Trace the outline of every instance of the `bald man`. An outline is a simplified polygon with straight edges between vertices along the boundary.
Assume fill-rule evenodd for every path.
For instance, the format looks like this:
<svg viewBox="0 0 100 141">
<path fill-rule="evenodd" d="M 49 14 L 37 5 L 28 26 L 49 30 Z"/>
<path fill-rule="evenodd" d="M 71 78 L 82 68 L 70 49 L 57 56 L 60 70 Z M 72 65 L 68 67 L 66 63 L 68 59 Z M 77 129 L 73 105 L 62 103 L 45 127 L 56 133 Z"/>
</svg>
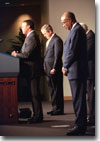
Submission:
<svg viewBox="0 0 100 141">
<path fill-rule="evenodd" d="M 87 49 L 86 42 L 86 35 L 84 30 L 81 26 L 76 20 L 74 13 L 70 12 L 65 12 L 61 17 L 61 22 L 63 25 L 63 27 L 70 31 L 70 32 L 65 42 L 64 49 L 64 61 L 62 71 L 65 76 L 67 75 L 69 80 L 72 96 L 73 105 L 75 114 L 75 124 L 74 128 L 70 129 L 70 130 L 67 134 L 67 135 L 72 136 L 84 135 L 86 131 L 87 121 L 87 117 L 86 98 L 86 88 L 87 70 L 87 52 L 86 47 Z"/>
</svg>

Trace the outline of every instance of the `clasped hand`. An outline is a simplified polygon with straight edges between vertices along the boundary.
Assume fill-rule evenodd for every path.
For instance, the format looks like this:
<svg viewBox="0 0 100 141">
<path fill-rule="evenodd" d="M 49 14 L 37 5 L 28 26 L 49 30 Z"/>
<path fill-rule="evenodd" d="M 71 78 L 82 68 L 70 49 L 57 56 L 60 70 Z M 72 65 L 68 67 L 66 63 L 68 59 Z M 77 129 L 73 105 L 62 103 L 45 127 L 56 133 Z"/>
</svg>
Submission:
<svg viewBox="0 0 100 141">
<path fill-rule="evenodd" d="M 50 72 L 50 74 L 55 74 L 56 72 L 55 68 L 54 70 L 53 68 Z"/>
<path fill-rule="evenodd" d="M 62 71 L 63 75 L 67 75 L 67 68 L 66 70 L 63 66 L 62 69 Z"/>
<path fill-rule="evenodd" d="M 13 51 L 11 54 L 11 55 L 16 57 L 16 56 L 18 53 L 18 51 Z"/>
</svg>

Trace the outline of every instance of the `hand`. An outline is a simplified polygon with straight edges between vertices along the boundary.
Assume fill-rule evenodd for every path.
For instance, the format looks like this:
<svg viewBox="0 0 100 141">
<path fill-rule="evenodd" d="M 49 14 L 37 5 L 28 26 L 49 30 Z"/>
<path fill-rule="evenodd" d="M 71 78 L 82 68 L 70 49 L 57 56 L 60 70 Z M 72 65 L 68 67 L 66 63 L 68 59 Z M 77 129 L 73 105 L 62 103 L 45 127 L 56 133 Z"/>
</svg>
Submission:
<svg viewBox="0 0 100 141">
<path fill-rule="evenodd" d="M 63 75 L 67 75 L 67 68 L 66 70 L 63 66 L 62 69 L 62 71 Z"/>
<path fill-rule="evenodd" d="M 54 70 L 53 68 L 50 72 L 50 74 L 55 74 L 56 72 L 55 68 Z"/>
<path fill-rule="evenodd" d="M 11 55 L 16 57 L 16 56 L 18 53 L 18 51 L 13 51 L 11 54 Z"/>
</svg>

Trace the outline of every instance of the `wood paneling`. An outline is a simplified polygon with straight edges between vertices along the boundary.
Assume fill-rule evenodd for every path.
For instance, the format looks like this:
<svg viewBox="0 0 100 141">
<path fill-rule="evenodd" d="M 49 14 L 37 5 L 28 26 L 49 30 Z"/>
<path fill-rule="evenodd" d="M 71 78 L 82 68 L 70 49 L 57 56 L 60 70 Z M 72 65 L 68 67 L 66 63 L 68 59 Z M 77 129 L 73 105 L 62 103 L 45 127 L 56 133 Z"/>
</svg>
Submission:
<svg viewBox="0 0 100 141">
<path fill-rule="evenodd" d="M 17 123 L 18 119 L 18 109 L 17 94 L 17 78 L 0 78 L 0 124 L 4 124 Z"/>
</svg>

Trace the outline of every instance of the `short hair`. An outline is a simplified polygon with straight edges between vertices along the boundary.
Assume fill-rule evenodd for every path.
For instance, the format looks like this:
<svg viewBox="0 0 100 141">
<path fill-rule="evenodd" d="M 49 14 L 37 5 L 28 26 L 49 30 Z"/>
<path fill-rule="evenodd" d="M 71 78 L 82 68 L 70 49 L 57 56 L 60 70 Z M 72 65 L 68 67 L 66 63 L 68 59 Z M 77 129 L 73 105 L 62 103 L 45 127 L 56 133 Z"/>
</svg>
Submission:
<svg viewBox="0 0 100 141">
<path fill-rule="evenodd" d="M 83 27 L 83 28 L 86 32 L 88 30 L 88 26 L 86 24 L 82 23 L 79 24 Z"/>
<path fill-rule="evenodd" d="M 31 20 L 24 20 L 23 22 L 28 23 L 26 24 L 31 26 L 30 27 L 33 31 L 34 29 L 34 22 Z"/>
<path fill-rule="evenodd" d="M 46 30 L 48 33 L 49 30 L 53 31 L 53 29 L 51 25 L 47 24 L 46 24 L 41 27 L 41 31 L 44 30 Z"/>
<path fill-rule="evenodd" d="M 70 19 L 74 22 L 76 22 L 76 18 L 73 12 L 63 12 L 65 13 L 61 16 L 64 16 L 66 18 L 72 18 Z"/>
</svg>

